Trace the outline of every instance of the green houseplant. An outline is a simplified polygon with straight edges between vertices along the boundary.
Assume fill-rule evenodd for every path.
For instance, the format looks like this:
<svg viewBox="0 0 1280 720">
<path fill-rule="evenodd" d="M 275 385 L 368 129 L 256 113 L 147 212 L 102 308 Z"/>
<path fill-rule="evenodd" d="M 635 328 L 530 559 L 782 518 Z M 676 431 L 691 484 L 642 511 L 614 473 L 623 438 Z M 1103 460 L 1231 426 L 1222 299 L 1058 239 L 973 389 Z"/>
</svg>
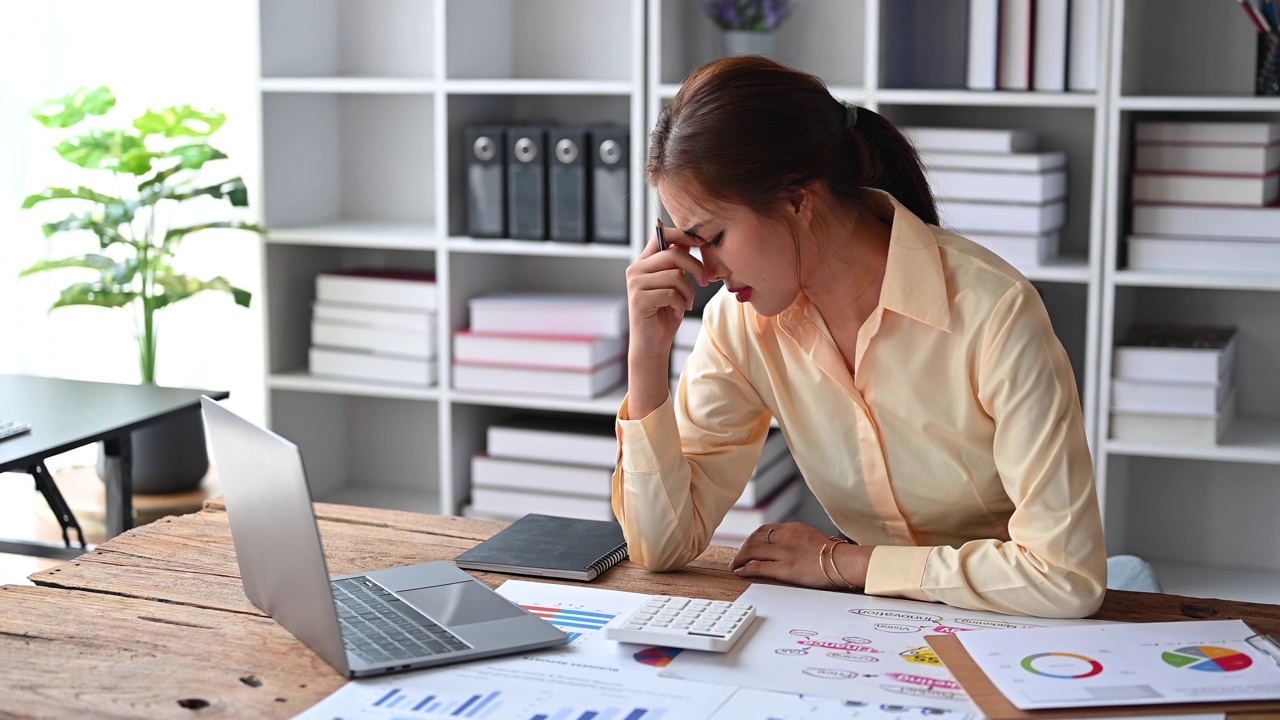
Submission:
<svg viewBox="0 0 1280 720">
<path fill-rule="evenodd" d="M 248 206 L 247 190 L 240 176 L 205 185 L 205 165 L 228 157 L 209 143 L 209 138 L 226 122 L 224 114 L 181 106 L 146 112 L 124 127 L 78 128 L 56 146 L 56 152 L 69 162 L 95 174 L 95 181 L 74 188 L 52 187 L 25 198 L 24 210 L 51 202 L 76 206 L 73 213 L 42 226 L 46 239 L 73 233 L 97 239 L 92 251 L 61 259 L 43 260 L 22 271 L 21 276 L 73 268 L 81 277 L 65 287 L 50 308 L 85 306 L 130 310 L 134 313 L 141 382 L 156 383 L 157 339 L 156 313 L 203 291 L 227 292 L 237 304 L 248 308 L 252 295 L 220 276 L 202 280 L 179 271 L 170 263 L 184 238 L 214 228 L 263 233 L 261 226 L 235 219 L 182 224 L 182 209 L 197 205 L 202 217 L 223 200 L 234 208 Z M 195 487 L 208 467 L 199 415 L 192 412 L 185 428 L 156 426 L 152 437 L 137 431 L 133 437 L 135 489 L 141 491 Z M 40 104 L 30 114 L 51 130 L 74 128 L 91 117 L 105 116 L 117 101 L 107 87 L 83 88 Z M 174 473 L 157 460 L 155 474 L 164 488 L 150 488 L 148 452 L 165 449 L 182 456 L 175 472 L 196 478 L 159 478 Z M 193 435 L 184 443 L 174 433 Z"/>
</svg>

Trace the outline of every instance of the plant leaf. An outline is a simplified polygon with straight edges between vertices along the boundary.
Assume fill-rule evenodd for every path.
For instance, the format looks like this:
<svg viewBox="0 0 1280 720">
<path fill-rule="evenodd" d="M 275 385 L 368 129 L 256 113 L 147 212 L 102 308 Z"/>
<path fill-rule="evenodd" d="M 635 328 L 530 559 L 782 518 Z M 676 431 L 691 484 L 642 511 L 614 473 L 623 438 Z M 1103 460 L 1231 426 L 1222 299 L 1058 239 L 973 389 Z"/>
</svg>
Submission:
<svg viewBox="0 0 1280 720">
<path fill-rule="evenodd" d="M 50 310 L 75 305 L 87 305 L 112 308 L 126 306 L 138 298 L 138 293 L 131 291 L 122 291 L 107 287 L 101 281 L 91 283 L 79 283 L 69 286 L 62 291 L 58 300 L 51 306 Z"/>
<path fill-rule="evenodd" d="M 172 228 L 167 231 L 163 243 L 163 247 L 169 249 L 176 245 L 185 236 L 202 230 L 219 228 L 245 230 L 262 234 L 267 233 L 266 229 L 258 225 L 241 221 L 217 221 L 179 228 Z"/>
<path fill-rule="evenodd" d="M 102 204 L 123 204 L 123 200 L 97 192 L 89 188 L 82 186 L 73 190 L 65 188 L 50 187 L 41 193 L 31 195 L 26 198 L 22 206 L 23 209 L 29 209 L 44 201 L 59 199 L 80 199 Z"/>
<path fill-rule="evenodd" d="M 131 219 L 132 215 L 128 206 L 108 206 L 96 206 L 95 209 L 80 215 L 72 215 L 60 221 L 46 224 L 42 226 L 45 236 L 49 237 L 58 232 L 80 230 L 91 230 L 98 236 L 101 248 L 105 248 L 114 243 L 124 243 L 136 248 L 139 244 L 124 237 L 118 230 L 118 226 L 126 221 L 126 217 Z"/>
<path fill-rule="evenodd" d="M 177 193 L 170 195 L 171 199 L 181 201 L 205 195 L 220 199 L 226 197 L 233 206 L 243 207 L 248 205 L 247 189 L 241 177 L 236 177 L 219 184 L 193 190 Z"/>
<path fill-rule="evenodd" d="M 158 112 L 148 110 L 144 115 L 134 120 L 133 126 L 144 134 L 162 134 L 167 138 L 186 137 L 207 137 L 217 131 L 225 122 L 225 115 L 215 111 L 197 111 L 189 105 L 178 107 L 171 107 Z"/>
<path fill-rule="evenodd" d="M 19 277 L 24 277 L 34 274 L 51 270 L 70 267 L 91 269 L 104 272 L 116 267 L 116 261 L 108 256 L 97 254 L 87 254 L 79 257 L 66 258 L 59 260 L 42 260 L 23 270 L 19 273 Z"/>
<path fill-rule="evenodd" d="M 63 158 L 75 164 L 88 169 L 119 169 L 126 154 L 145 154 L 154 157 L 158 155 L 147 150 L 140 137 L 120 130 L 96 130 L 87 135 L 66 139 L 55 148 Z M 138 159 L 131 159 L 130 163 L 135 166 L 139 164 Z M 149 159 L 146 164 L 149 170 Z"/>
<path fill-rule="evenodd" d="M 207 281 L 203 281 L 186 275 L 171 274 L 156 278 L 156 284 L 165 291 L 151 299 L 152 308 L 157 310 L 206 290 L 226 292 L 231 294 L 236 304 L 246 307 L 250 307 L 251 293 L 231 285 L 225 277 L 219 276 Z"/>
<path fill-rule="evenodd" d="M 78 123 L 88 115 L 103 115 L 114 106 L 116 99 L 107 87 L 102 86 L 94 88 L 82 87 L 62 97 L 41 102 L 31 111 L 31 115 L 45 126 L 51 128 L 63 128 L 70 127 Z"/>
<path fill-rule="evenodd" d="M 164 154 L 168 157 L 179 157 L 181 161 L 178 168 L 195 170 L 200 169 L 206 162 L 227 158 L 227 155 L 205 143 L 200 143 L 176 147 Z"/>
</svg>

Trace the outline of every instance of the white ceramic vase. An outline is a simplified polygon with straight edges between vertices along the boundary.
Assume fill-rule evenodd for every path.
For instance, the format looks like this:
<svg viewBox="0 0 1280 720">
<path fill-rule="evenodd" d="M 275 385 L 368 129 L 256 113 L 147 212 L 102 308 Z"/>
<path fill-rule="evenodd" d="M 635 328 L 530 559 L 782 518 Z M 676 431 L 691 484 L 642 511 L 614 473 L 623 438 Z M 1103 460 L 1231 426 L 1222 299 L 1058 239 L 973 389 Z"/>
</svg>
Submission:
<svg viewBox="0 0 1280 720">
<path fill-rule="evenodd" d="M 724 56 L 745 55 L 758 55 L 771 56 L 774 46 L 774 33 L 742 30 L 725 30 L 723 34 Z"/>
</svg>

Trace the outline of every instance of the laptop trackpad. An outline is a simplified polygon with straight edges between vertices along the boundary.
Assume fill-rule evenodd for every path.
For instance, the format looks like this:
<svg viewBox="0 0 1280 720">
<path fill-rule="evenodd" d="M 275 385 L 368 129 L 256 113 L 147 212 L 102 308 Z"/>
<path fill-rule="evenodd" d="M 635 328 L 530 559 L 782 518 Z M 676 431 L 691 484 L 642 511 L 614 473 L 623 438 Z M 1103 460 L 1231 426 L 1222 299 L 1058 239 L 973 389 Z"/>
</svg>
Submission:
<svg viewBox="0 0 1280 720">
<path fill-rule="evenodd" d="M 466 581 L 441 586 L 397 591 L 398 596 L 440 624 L 446 627 L 498 620 L 524 615 L 524 611 L 499 595 L 473 581 Z"/>
</svg>

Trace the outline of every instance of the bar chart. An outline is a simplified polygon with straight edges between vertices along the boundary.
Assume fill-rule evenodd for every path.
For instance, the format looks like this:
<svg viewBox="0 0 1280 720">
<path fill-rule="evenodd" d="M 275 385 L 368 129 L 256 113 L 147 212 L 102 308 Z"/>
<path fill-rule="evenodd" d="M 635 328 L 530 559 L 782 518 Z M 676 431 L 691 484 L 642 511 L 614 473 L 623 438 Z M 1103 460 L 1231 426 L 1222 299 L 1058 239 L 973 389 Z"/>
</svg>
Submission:
<svg viewBox="0 0 1280 720">
<path fill-rule="evenodd" d="M 493 691 L 486 694 L 474 694 L 457 696 L 441 693 L 408 693 L 395 686 L 372 702 L 369 709 L 373 710 L 398 711 L 395 716 L 415 717 L 422 716 L 433 717 L 488 718 L 502 706 L 501 691 Z"/>
</svg>

